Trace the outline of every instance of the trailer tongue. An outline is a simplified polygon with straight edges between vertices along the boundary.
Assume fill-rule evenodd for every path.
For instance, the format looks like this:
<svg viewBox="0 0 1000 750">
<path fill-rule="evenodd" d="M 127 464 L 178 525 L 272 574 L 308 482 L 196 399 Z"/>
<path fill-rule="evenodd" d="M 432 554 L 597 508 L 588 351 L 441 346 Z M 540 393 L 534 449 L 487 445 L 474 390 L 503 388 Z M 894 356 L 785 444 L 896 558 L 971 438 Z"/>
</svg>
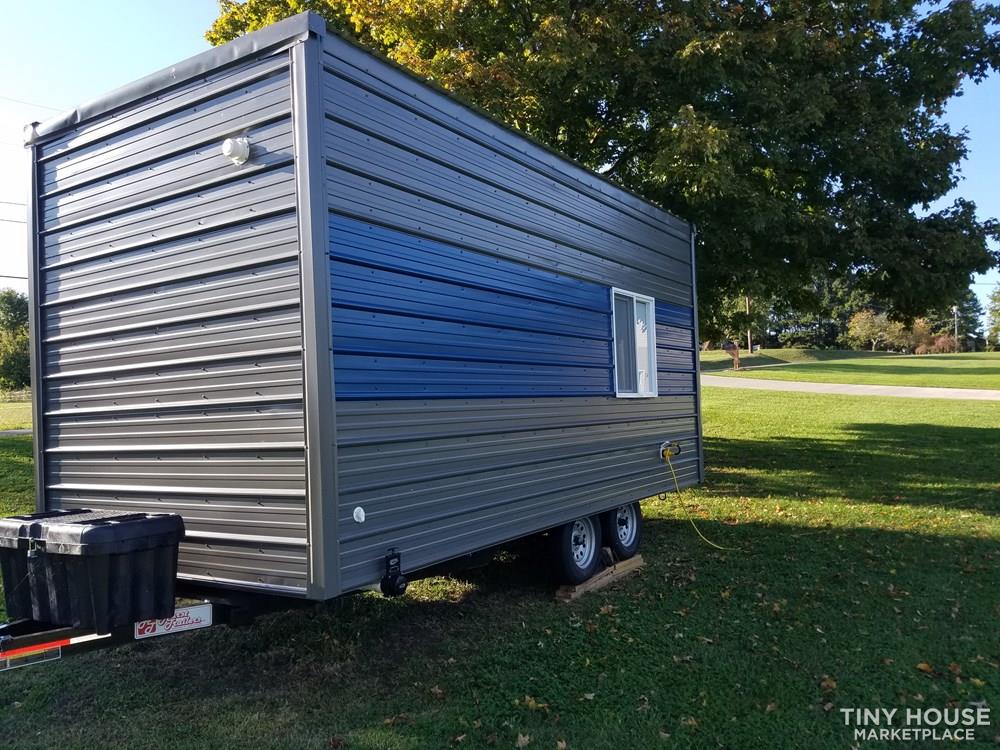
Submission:
<svg viewBox="0 0 1000 750">
<path fill-rule="evenodd" d="M 183 520 L 177 515 L 82 509 L 64 509 L 0 519 L 0 564 L 7 612 L 13 621 L 0 627 L 0 671 L 58 658 L 66 648 L 75 650 L 210 625 L 213 620 L 211 603 L 175 610 L 178 546 L 184 532 Z"/>
<path fill-rule="evenodd" d="M 0 672 L 55 660 L 64 655 L 220 625 L 246 625 L 258 615 L 312 604 L 308 601 L 257 593 L 224 589 L 177 579 L 178 546 L 184 535 L 184 522 L 179 515 L 80 509 L 67 509 L 0 518 L 0 568 L 9 623 L 0 624 Z"/>
<path fill-rule="evenodd" d="M 208 601 L 188 606 L 178 606 L 171 617 L 146 620 L 115 628 L 111 632 L 102 634 L 79 628 L 55 627 L 31 620 L 19 620 L 0 626 L 0 672 L 55 660 L 68 653 L 77 653 L 96 648 L 123 644 L 158 636 L 169 635 L 208 627 L 228 621 L 229 607 Z"/>
</svg>

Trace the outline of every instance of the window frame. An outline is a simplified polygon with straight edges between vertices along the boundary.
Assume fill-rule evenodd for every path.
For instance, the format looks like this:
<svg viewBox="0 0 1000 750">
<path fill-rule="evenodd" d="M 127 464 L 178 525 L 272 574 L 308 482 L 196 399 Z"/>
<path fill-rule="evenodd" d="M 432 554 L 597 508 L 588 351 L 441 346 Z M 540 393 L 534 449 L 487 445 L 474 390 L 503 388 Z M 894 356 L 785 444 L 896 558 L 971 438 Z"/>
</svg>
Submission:
<svg viewBox="0 0 1000 750">
<path fill-rule="evenodd" d="M 611 347 L 613 359 L 613 377 L 615 396 L 619 398 L 654 398 L 658 396 L 658 381 L 657 372 L 655 298 L 616 287 L 612 287 L 610 291 L 611 313 Z M 615 308 L 615 296 L 629 297 L 632 301 L 632 320 L 634 325 L 637 318 L 636 304 L 638 300 L 648 304 L 649 314 L 647 335 L 648 357 L 647 367 L 650 375 L 649 379 L 650 391 L 638 391 L 640 379 L 639 374 L 638 337 L 636 337 L 634 354 L 636 362 L 636 375 L 637 391 L 620 391 L 618 386 L 617 331 Z"/>
</svg>

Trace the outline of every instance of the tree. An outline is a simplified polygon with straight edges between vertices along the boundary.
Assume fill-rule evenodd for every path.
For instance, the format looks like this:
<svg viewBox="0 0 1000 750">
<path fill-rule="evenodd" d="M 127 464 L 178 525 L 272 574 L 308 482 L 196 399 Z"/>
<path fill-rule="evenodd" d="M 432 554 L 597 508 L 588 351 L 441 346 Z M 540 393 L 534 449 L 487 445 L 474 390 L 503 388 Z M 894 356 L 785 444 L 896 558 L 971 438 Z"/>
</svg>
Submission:
<svg viewBox="0 0 1000 750">
<path fill-rule="evenodd" d="M 28 300 L 26 296 L 11 289 L 0 290 L 0 390 L 18 389 L 27 387 L 30 383 L 30 366 L 28 320 Z"/>
<path fill-rule="evenodd" d="M 16 390 L 28 387 L 30 383 L 30 372 L 29 339 L 27 327 L 23 326 L 14 330 L 0 330 L 0 390 Z"/>
<path fill-rule="evenodd" d="M 796 306 L 776 304 L 773 309 L 770 324 L 773 335 L 773 343 L 778 346 L 799 347 L 824 349 L 835 348 L 847 345 L 846 335 L 850 318 L 856 312 L 873 307 L 871 296 L 862 290 L 854 273 L 836 279 L 818 278 L 809 283 L 802 302 Z"/>
<path fill-rule="evenodd" d="M 905 347 L 909 352 L 914 353 L 921 354 L 929 352 L 934 343 L 934 335 L 930 322 L 925 318 L 917 318 L 906 332 L 905 343 Z"/>
<path fill-rule="evenodd" d="M 0 290 L 0 330 L 7 331 L 13 331 L 28 324 L 28 299 L 26 295 L 9 288 Z"/>
<path fill-rule="evenodd" d="M 220 0 L 220 16 L 205 36 L 216 45 L 307 8 L 323 14 L 333 28 L 355 34 L 362 43 L 479 105 L 500 119 L 699 225 L 699 295 L 706 339 L 721 336 L 720 301 L 744 295 L 800 306 L 810 279 L 855 273 L 861 286 L 884 303 L 893 316 L 909 318 L 955 299 L 968 284 L 970 273 L 986 271 L 999 260 L 986 241 L 999 235 L 997 221 L 977 217 L 975 204 L 960 198 L 938 211 L 928 207 L 957 185 L 957 168 L 967 153 L 966 134 L 952 132 L 940 116 L 966 81 L 978 82 L 1000 63 L 1000 7 L 966 0 L 923 3 L 916 0 L 742 3 L 676 0 L 512 0 L 505 2 L 459 0 Z"/>
<path fill-rule="evenodd" d="M 985 336 L 987 351 L 995 351 L 1000 350 L 1000 281 L 994 289 L 993 289 L 988 298 L 987 309 L 987 331 Z"/>
<path fill-rule="evenodd" d="M 870 346 L 871 351 L 876 351 L 880 344 L 890 344 L 897 345 L 903 340 L 904 332 L 902 325 L 889 319 L 884 313 L 876 313 L 871 310 L 862 310 L 851 316 L 848 326 L 846 339 L 859 348 Z"/>
<path fill-rule="evenodd" d="M 968 287 L 950 303 L 930 310 L 927 315 L 932 332 L 939 335 L 947 335 L 953 339 L 955 314 L 952 310 L 953 305 L 958 307 L 958 341 L 962 350 L 975 350 L 984 348 L 985 344 L 982 328 L 983 309 L 976 294 Z"/>
</svg>

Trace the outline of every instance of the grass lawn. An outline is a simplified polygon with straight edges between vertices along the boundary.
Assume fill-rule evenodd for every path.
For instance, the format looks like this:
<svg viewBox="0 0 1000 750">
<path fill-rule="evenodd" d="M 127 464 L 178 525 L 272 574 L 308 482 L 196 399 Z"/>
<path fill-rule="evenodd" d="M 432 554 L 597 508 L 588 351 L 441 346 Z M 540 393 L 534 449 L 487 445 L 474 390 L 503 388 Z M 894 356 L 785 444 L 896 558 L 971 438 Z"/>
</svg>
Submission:
<svg viewBox="0 0 1000 750">
<path fill-rule="evenodd" d="M 0 402 L 0 430 L 8 430 L 30 428 L 32 424 L 31 406 L 31 402 Z"/>
<path fill-rule="evenodd" d="M 893 353 L 850 350 L 790 349 L 762 349 L 752 355 L 741 351 L 741 365 L 744 367 L 768 365 L 782 365 L 790 363 L 809 363 L 833 360 L 882 358 L 900 356 Z M 705 372 L 732 369 L 732 359 L 721 349 L 700 352 L 701 369 Z"/>
<path fill-rule="evenodd" d="M 1000 473 L 1000 404 L 889 399 L 705 389 L 708 478 L 705 488 L 646 504 L 645 569 L 619 585 L 568 605 L 555 603 L 530 543 L 514 549 L 479 573 L 420 581 L 403 599 L 387 600 L 368 593 L 296 613 L 267 617 L 246 630 L 213 629 L 4 674 L 0 711 L 0 742 L 26 748 L 334 748 L 397 749 L 514 747 L 631 750 L 635 748 L 849 748 L 854 742 L 839 707 L 943 707 L 985 699 L 994 711 L 993 727 L 977 732 L 984 746 L 1000 733 Z M 6 442 L 0 492 L 10 507 L 30 505 L 27 438 Z M 700 541 L 686 519 L 695 516 L 703 533 L 729 550 L 717 550 Z"/>
<path fill-rule="evenodd" d="M 822 362 L 721 373 L 734 377 L 741 377 L 833 383 L 992 389 L 1000 389 L 1000 353 L 967 353 L 963 354 L 913 356 L 895 356 L 891 358 L 867 358 Z"/>
</svg>

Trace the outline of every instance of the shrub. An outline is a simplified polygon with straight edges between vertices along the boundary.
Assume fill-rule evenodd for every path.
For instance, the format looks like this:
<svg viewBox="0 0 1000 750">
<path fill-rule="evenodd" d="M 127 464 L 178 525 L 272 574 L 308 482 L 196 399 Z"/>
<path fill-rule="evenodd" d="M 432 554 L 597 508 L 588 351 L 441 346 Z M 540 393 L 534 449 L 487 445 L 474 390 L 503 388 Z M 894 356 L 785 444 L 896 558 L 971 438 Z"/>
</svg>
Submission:
<svg viewBox="0 0 1000 750">
<path fill-rule="evenodd" d="M 932 346 L 931 347 L 931 352 L 936 354 L 945 353 L 951 353 L 956 351 L 955 339 L 949 335 L 940 335 L 935 338 Z"/>
</svg>

